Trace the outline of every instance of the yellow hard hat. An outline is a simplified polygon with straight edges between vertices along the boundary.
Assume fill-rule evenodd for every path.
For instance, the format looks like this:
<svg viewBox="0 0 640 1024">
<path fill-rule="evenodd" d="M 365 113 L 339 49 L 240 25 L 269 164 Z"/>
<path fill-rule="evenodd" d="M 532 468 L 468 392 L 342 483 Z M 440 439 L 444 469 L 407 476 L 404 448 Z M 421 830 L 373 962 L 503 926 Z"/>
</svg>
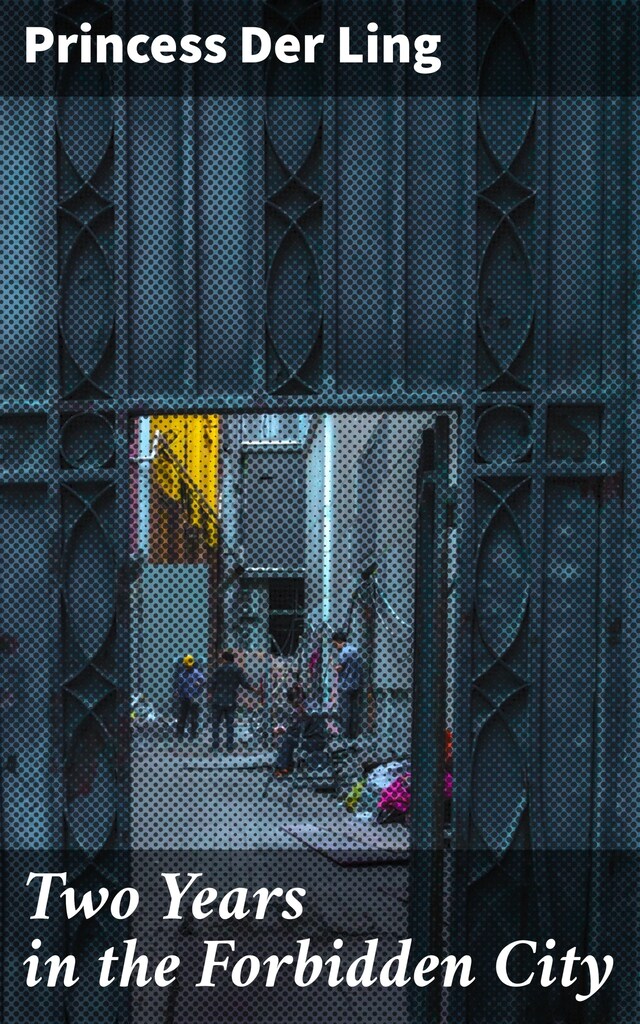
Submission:
<svg viewBox="0 0 640 1024">
<path fill-rule="evenodd" d="M 193 667 L 195 663 L 195 659 L 193 655 L 188 654 L 183 657 L 183 664 L 187 667 Z"/>
</svg>

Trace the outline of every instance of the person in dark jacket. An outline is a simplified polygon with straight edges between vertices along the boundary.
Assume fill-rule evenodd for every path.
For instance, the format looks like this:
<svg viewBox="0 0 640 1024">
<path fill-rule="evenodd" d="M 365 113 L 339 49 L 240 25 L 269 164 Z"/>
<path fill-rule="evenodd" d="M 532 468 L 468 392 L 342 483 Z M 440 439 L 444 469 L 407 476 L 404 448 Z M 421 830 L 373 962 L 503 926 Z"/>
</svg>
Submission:
<svg viewBox="0 0 640 1024">
<path fill-rule="evenodd" d="M 235 662 L 235 653 L 229 650 L 224 650 L 221 655 L 221 663 L 211 676 L 208 683 L 208 699 L 210 703 L 212 724 L 212 748 L 214 753 L 219 750 L 219 739 L 220 727 L 224 719 L 226 730 L 226 744 L 228 753 L 234 753 L 234 725 L 237 695 L 240 688 L 252 690 L 252 686 L 245 674 Z"/>
<path fill-rule="evenodd" d="M 292 771 L 295 751 L 299 744 L 303 743 L 307 752 L 316 764 L 321 763 L 327 742 L 326 725 L 322 714 L 313 711 L 305 700 L 305 695 L 300 685 L 295 685 L 287 691 L 287 700 L 290 706 L 289 724 L 280 740 L 275 768 L 275 778 L 283 778 Z"/>
<path fill-rule="evenodd" d="M 332 636 L 332 641 L 336 654 L 334 665 L 337 676 L 337 720 L 343 739 L 354 739 L 359 734 L 359 714 L 361 695 L 364 678 L 362 662 L 355 645 L 349 642 L 346 632 L 342 631 L 335 631 Z"/>
<path fill-rule="evenodd" d="M 189 725 L 189 733 L 191 740 L 195 740 L 197 736 L 200 707 L 198 699 L 203 689 L 205 680 L 203 673 L 197 667 L 193 655 L 187 654 L 183 659 L 183 666 L 177 677 L 177 694 L 178 702 L 177 735 L 178 739 L 183 740 L 186 726 Z"/>
</svg>

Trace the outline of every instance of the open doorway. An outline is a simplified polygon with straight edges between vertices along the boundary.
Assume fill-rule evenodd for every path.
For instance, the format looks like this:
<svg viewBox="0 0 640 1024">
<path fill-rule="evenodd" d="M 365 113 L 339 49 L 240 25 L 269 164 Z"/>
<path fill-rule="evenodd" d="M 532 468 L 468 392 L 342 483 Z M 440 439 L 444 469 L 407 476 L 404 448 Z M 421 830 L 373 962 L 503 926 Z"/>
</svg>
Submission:
<svg viewBox="0 0 640 1024">
<path fill-rule="evenodd" d="M 402 413 L 163 415 L 135 419 L 131 432 L 131 552 L 135 567 L 131 591 L 133 765 L 141 784 L 134 786 L 133 817 L 142 845 L 163 846 L 164 822 L 179 807 L 182 826 L 169 829 L 175 846 L 235 846 L 237 821 L 218 815 L 205 826 L 197 813 L 188 818 L 183 769 L 209 773 L 209 783 L 242 769 L 266 784 L 278 764 L 293 776 L 301 760 L 295 744 L 286 766 L 281 756 L 297 701 L 320 720 L 326 735 L 321 768 L 307 780 L 309 792 L 324 797 L 323 817 L 346 813 L 362 827 L 380 828 L 385 793 L 396 783 L 396 802 L 388 800 L 388 822 L 407 826 L 411 819 L 411 776 L 440 796 L 416 802 L 423 841 L 433 822 L 443 837 L 449 825 L 451 786 L 440 781 L 451 772 L 451 666 L 453 662 L 455 531 L 440 499 L 455 488 L 456 421 L 454 415 L 415 411 Z M 236 689 L 231 732 L 225 715 L 216 720 L 211 680 L 226 657 L 250 684 Z M 185 658 L 202 674 L 197 713 L 181 722 L 181 680 Z M 265 842 L 264 811 L 273 794 L 267 790 L 268 803 L 243 816 L 243 837 L 255 846 Z M 412 741 L 412 716 L 429 714 L 430 750 Z M 408 850 L 408 829 L 394 830 L 399 850 Z M 161 791 L 144 793 L 161 779 Z"/>
</svg>

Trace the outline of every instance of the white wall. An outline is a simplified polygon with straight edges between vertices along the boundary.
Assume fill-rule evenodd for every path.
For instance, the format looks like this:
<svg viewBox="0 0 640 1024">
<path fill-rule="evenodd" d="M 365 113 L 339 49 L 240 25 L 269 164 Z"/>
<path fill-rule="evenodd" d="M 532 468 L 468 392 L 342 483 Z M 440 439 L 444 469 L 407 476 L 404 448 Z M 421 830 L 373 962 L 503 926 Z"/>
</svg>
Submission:
<svg viewBox="0 0 640 1024">
<path fill-rule="evenodd" d="M 204 565 L 170 565 L 166 566 L 145 566 L 140 579 L 133 590 L 131 605 L 132 649 L 132 685 L 135 692 L 141 686 L 153 701 L 169 702 L 171 697 L 173 670 L 176 661 L 188 652 L 195 655 L 200 665 L 204 665 L 207 653 L 207 638 L 209 607 L 209 588 L 208 567 Z"/>
</svg>

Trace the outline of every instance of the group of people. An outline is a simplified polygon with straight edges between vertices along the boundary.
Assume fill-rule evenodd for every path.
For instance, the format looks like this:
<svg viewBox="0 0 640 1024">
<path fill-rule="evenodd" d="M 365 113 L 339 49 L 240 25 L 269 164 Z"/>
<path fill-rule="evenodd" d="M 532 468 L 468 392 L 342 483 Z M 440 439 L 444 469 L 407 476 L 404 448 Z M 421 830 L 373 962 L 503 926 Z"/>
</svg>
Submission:
<svg viewBox="0 0 640 1024">
<path fill-rule="evenodd" d="M 214 752 L 219 749 L 220 739 L 220 729 L 223 722 L 225 726 L 227 752 L 232 753 L 235 748 L 234 731 L 237 696 L 240 689 L 255 690 L 243 671 L 235 662 L 235 653 L 229 649 L 222 652 L 220 664 L 208 679 L 197 665 L 194 656 L 190 654 L 185 655 L 175 683 L 177 706 L 177 738 L 183 741 L 187 728 L 192 741 L 197 737 L 200 712 L 199 698 L 206 688 L 212 723 L 212 745 Z"/>
<path fill-rule="evenodd" d="M 220 749 L 220 734 L 223 723 L 225 728 L 226 750 L 232 754 L 235 749 L 235 714 L 238 695 L 242 689 L 258 692 L 236 661 L 234 651 L 226 650 L 221 653 L 220 663 L 207 680 L 192 654 L 184 655 L 174 683 L 177 703 L 177 738 L 183 740 L 187 731 L 191 739 L 195 739 L 198 732 L 201 696 L 206 690 L 212 729 L 212 748 L 215 753 Z M 350 643 L 346 631 L 335 631 L 331 637 L 335 652 L 334 665 L 336 676 L 334 711 L 333 718 L 340 736 L 345 739 L 355 739 L 358 729 L 359 711 L 364 678 L 362 662 L 354 644 Z M 303 687 L 298 683 L 287 691 L 289 721 L 282 726 L 275 774 L 281 776 L 291 769 L 295 750 L 300 741 L 320 751 L 326 744 L 326 725 L 323 715 L 306 697 Z"/>
</svg>

